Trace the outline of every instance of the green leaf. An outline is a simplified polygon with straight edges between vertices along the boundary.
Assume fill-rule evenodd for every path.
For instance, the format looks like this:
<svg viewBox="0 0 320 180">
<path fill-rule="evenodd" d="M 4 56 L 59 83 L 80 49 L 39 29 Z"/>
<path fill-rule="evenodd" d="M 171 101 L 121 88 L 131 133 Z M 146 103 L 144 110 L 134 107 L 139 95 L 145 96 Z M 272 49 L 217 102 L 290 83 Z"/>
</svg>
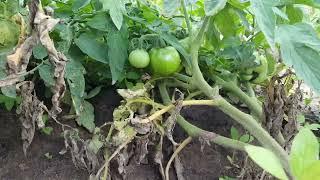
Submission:
<svg viewBox="0 0 320 180">
<path fill-rule="evenodd" d="M 230 132 L 232 140 L 233 139 L 238 140 L 240 136 L 239 131 L 233 126 L 232 125 Z"/>
<path fill-rule="evenodd" d="M 33 56 L 37 59 L 43 59 L 48 56 L 47 50 L 42 44 L 38 44 L 33 48 L 32 52 L 33 50 Z"/>
<path fill-rule="evenodd" d="M 1 88 L 1 92 L 6 96 L 12 98 L 16 98 L 17 96 L 16 90 L 16 86 L 14 85 L 10 85 L 12 86 L 6 86 Z"/>
<path fill-rule="evenodd" d="M 97 87 L 90 91 L 86 97 L 85 98 L 85 99 L 89 99 L 94 97 L 100 93 L 101 91 L 102 86 L 97 86 Z"/>
<path fill-rule="evenodd" d="M 8 97 L 0 94 L 0 103 L 4 103 L 5 106 L 7 111 L 11 111 L 15 103 L 15 98 Z"/>
<path fill-rule="evenodd" d="M 72 9 L 73 11 L 77 11 L 82 8 L 89 4 L 91 0 L 76 0 L 73 2 Z"/>
<path fill-rule="evenodd" d="M 316 131 L 320 129 L 320 124 L 314 123 L 312 124 L 307 124 L 303 127 L 305 127 L 311 130 Z"/>
<path fill-rule="evenodd" d="M 100 0 L 101 4 L 102 3 L 104 11 L 105 10 L 109 10 L 109 13 L 111 18 L 113 22 L 117 28 L 119 30 L 120 30 L 123 23 L 123 14 L 126 13 L 125 5 L 125 1 L 123 0 L 116 0 L 118 1 L 110 0 Z"/>
<path fill-rule="evenodd" d="M 123 13 L 121 11 L 119 6 L 117 5 L 115 5 L 113 9 L 112 7 L 110 10 L 110 14 L 111 18 L 118 30 L 120 30 L 123 22 Z"/>
<path fill-rule="evenodd" d="M 59 30 L 59 34 L 60 38 L 64 41 L 58 42 L 58 50 L 64 52 L 62 53 L 67 53 L 73 41 L 73 26 L 72 26 L 69 24 L 58 24 L 55 28 Z"/>
<path fill-rule="evenodd" d="M 320 8 L 320 1 L 318 0 L 281 0 L 281 3 L 284 4 L 288 5 L 289 3 L 289 5 L 296 4 L 302 4 L 318 8 Z"/>
<path fill-rule="evenodd" d="M 283 180 L 287 180 L 288 179 L 284 170 L 279 160 L 274 153 L 267 149 L 260 147 L 254 146 L 248 145 L 250 146 L 245 146 L 245 149 L 251 159 L 263 169 L 268 172 L 272 175 L 278 178 Z"/>
<path fill-rule="evenodd" d="M 316 137 L 312 132 L 311 130 L 307 128 L 302 128 L 299 132 L 294 139 L 292 143 L 291 151 L 290 156 L 290 160 L 289 160 L 293 175 L 297 177 L 301 176 L 306 168 L 319 159 L 319 145 Z"/>
<path fill-rule="evenodd" d="M 220 32 L 223 36 L 225 38 L 232 37 L 230 36 L 235 36 L 237 32 L 239 21 L 239 19 L 237 15 L 233 9 L 228 7 L 220 11 L 215 17 L 215 23 L 217 26 Z M 225 20 L 228 19 L 228 21 Z"/>
<path fill-rule="evenodd" d="M 217 14 L 218 12 L 224 8 L 227 2 L 227 0 L 205 0 L 204 3 L 204 7 L 206 16 L 213 16 Z"/>
<path fill-rule="evenodd" d="M 246 134 L 242 135 L 239 139 L 239 141 L 243 142 L 248 143 L 252 142 L 254 140 L 253 136 L 249 135 L 250 134 Z"/>
<path fill-rule="evenodd" d="M 85 81 L 84 76 L 85 70 L 81 63 L 77 60 L 74 57 L 70 56 L 69 60 L 66 66 L 66 72 L 65 77 L 67 78 L 71 94 L 82 98 L 84 96 L 85 88 Z"/>
<path fill-rule="evenodd" d="M 52 65 L 50 64 L 52 63 L 47 63 L 49 64 L 44 64 L 39 67 L 39 74 L 42 80 L 49 86 L 54 86 L 55 84 L 54 73 L 54 69 Z"/>
<path fill-rule="evenodd" d="M 286 20 L 289 20 L 288 15 L 287 17 L 287 13 L 286 15 L 282 10 L 277 7 L 272 7 L 273 10 L 275 14 Z"/>
<path fill-rule="evenodd" d="M 90 140 L 88 148 L 89 147 L 96 155 L 101 148 L 102 148 L 103 144 L 103 142 L 99 140 L 99 135 L 94 135 L 92 138 L 92 140 Z"/>
<path fill-rule="evenodd" d="M 181 4 L 181 0 L 163 0 L 163 14 L 168 17 L 171 17 L 179 12 L 178 10 Z"/>
<path fill-rule="evenodd" d="M 79 125 L 85 127 L 88 131 L 92 133 L 93 132 L 95 127 L 94 120 L 94 107 L 89 102 L 85 101 L 83 101 L 81 110 L 82 110 L 79 116 L 76 120 L 78 124 Z"/>
<path fill-rule="evenodd" d="M 311 164 L 307 167 L 304 169 L 302 175 L 297 179 L 300 180 L 317 180 L 320 176 L 320 161 L 317 161 Z"/>
<path fill-rule="evenodd" d="M 53 128 L 51 127 L 45 127 L 41 129 L 42 132 L 47 135 L 51 135 L 53 130 Z"/>
<path fill-rule="evenodd" d="M 281 25 L 276 31 L 276 42 L 280 44 L 281 56 L 284 62 L 288 66 L 293 67 L 298 77 L 303 79 L 306 83 L 311 88 L 318 93 L 320 93 L 320 75 L 319 71 L 320 67 L 320 57 L 319 53 L 320 51 L 320 40 L 317 36 L 316 32 L 310 25 L 303 23 L 292 25 Z"/>
<path fill-rule="evenodd" d="M 302 21 L 303 19 L 304 14 L 303 13 L 302 9 L 300 7 L 296 7 L 292 5 L 288 5 L 287 7 L 286 5 L 286 12 L 288 16 L 290 23 L 290 24 L 294 24 Z"/>
<path fill-rule="evenodd" d="M 273 49 L 275 48 L 275 44 L 274 40 L 276 23 L 276 16 L 273 10 L 273 8 L 277 2 L 276 0 L 267 0 L 269 1 L 263 0 L 251 0 L 251 7 L 258 25 L 260 29 L 264 34 L 269 44 Z"/>
<path fill-rule="evenodd" d="M 113 84 L 120 79 L 123 74 L 124 70 L 124 65 L 128 57 L 128 43 L 129 45 L 127 26 L 123 25 L 120 31 L 112 30 L 114 31 L 109 32 L 107 39 L 108 51 L 109 63 L 111 71 L 112 77 L 112 84 Z"/>
<path fill-rule="evenodd" d="M 108 63 L 108 56 L 106 44 L 103 43 L 98 41 L 94 35 L 86 33 L 82 33 L 78 38 L 74 40 L 75 44 L 81 49 L 81 51 L 88 55 L 90 57 L 100 62 L 104 63 Z"/>
<path fill-rule="evenodd" d="M 247 8 L 250 4 L 250 1 L 235 0 L 228 0 L 228 3 L 235 7 L 239 9 L 243 9 Z"/>
<path fill-rule="evenodd" d="M 91 19 L 87 22 L 88 26 L 90 26 L 92 28 L 102 31 L 108 31 L 110 28 L 110 22 L 113 23 L 110 20 L 110 19 L 106 13 L 100 13 L 96 15 Z"/>
</svg>

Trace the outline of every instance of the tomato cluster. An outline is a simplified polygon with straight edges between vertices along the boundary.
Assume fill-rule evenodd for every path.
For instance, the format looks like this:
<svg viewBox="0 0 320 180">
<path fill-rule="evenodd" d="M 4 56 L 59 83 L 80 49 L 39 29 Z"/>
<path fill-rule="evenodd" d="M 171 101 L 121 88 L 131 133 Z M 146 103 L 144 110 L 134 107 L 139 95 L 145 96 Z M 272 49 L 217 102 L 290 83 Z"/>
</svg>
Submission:
<svg viewBox="0 0 320 180">
<path fill-rule="evenodd" d="M 156 75 L 164 76 L 168 76 L 171 75 L 179 70 L 181 66 L 181 60 L 180 56 L 178 52 L 174 47 L 170 46 L 162 48 L 152 48 L 149 53 L 146 50 L 142 49 L 137 49 L 131 52 L 129 56 L 129 61 L 132 66 L 138 68 L 144 68 L 150 65 L 152 72 Z"/>
</svg>

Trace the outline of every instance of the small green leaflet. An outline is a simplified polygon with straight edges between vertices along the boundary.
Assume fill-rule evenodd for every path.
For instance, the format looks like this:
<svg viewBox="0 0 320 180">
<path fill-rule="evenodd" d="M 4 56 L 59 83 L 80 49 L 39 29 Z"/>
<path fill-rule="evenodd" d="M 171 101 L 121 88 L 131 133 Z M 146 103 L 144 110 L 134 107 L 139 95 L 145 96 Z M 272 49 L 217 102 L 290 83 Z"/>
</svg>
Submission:
<svg viewBox="0 0 320 180">
<path fill-rule="evenodd" d="M 94 35 L 86 33 L 84 33 L 74 40 L 75 44 L 81 49 L 81 51 L 88 55 L 90 57 L 100 62 L 104 63 L 108 63 L 108 57 L 106 44 L 98 41 Z"/>
<path fill-rule="evenodd" d="M 54 86 L 55 84 L 54 73 L 54 69 L 51 63 L 46 63 L 48 64 L 44 64 L 40 66 L 39 70 L 39 74 L 41 78 L 45 83 L 48 86 Z"/>
<path fill-rule="evenodd" d="M 82 98 L 84 96 L 85 88 L 85 81 L 84 76 L 85 70 L 81 63 L 80 64 L 79 59 L 77 59 L 74 57 L 69 56 L 69 60 L 66 66 L 66 70 L 65 76 L 68 81 L 69 86 L 71 94 Z"/>
<path fill-rule="evenodd" d="M 292 144 L 290 156 L 290 163 L 293 175 L 295 175 L 295 177 L 298 177 L 302 175 L 307 167 L 308 167 L 319 159 L 319 144 L 316 137 L 309 128 L 304 128 L 299 131 L 299 132 L 294 139 Z"/>
<path fill-rule="evenodd" d="M 206 16 L 213 16 L 217 14 L 218 12 L 224 8 L 227 2 L 227 0 L 205 0 L 204 3 L 204 7 Z"/>
<path fill-rule="evenodd" d="M 33 46 L 32 52 L 33 50 L 33 56 L 37 59 L 43 59 L 48 56 L 47 49 L 41 44 L 37 44 L 34 48 Z"/>
<path fill-rule="evenodd" d="M 119 30 L 120 30 L 123 23 L 123 14 L 127 13 L 126 12 L 125 5 L 125 0 L 100 0 L 103 6 L 103 10 L 107 11 L 108 9 L 111 18 L 113 22 L 117 28 Z"/>
<path fill-rule="evenodd" d="M 129 41 L 128 38 L 128 33 L 126 25 L 123 25 L 120 31 L 114 30 L 110 31 L 107 37 L 108 52 L 109 62 L 110 67 L 112 76 L 112 84 L 113 84 L 120 79 L 123 73 L 124 67 L 124 65 L 128 57 L 128 51 L 127 53 Z"/>
<path fill-rule="evenodd" d="M 83 101 L 82 104 L 81 112 L 79 116 L 76 120 L 79 125 L 85 127 L 88 131 L 92 133 L 93 132 L 95 127 L 94 120 L 94 107 L 89 102 L 85 101 Z"/>
<path fill-rule="evenodd" d="M 77 11 L 82 8 L 89 4 L 91 0 L 76 0 L 73 2 L 72 9 L 73 11 Z"/>
<path fill-rule="evenodd" d="M 284 170 L 279 160 L 274 153 L 267 149 L 261 147 L 249 145 L 250 146 L 245 146 L 245 149 L 251 159 L 256 163 L 262 168 L 274 176 L 282 180 L 286 180 L 288 179 Z"/>
<path fill-rule="evenodd" d="M 315 92 L 320 93 L 320 75 L 319 71 L 320 67 L 320 40 L 317 36 L 316 32 L 310 25 L 303 23 L 292 25 L 283 25 L 279 26 L 276 30 L 276 42 L 280 44 L 281 55 L 284 62 L 287 66 L 292 66 L 294 69 L 298 77 L 302 78 Z"/>
</svg>

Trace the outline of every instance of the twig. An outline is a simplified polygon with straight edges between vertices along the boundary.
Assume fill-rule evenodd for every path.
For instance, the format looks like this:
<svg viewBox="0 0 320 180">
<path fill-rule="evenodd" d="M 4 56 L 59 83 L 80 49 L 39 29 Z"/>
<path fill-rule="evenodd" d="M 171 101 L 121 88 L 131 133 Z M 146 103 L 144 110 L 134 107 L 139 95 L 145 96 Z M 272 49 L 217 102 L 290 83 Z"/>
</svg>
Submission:
<svg viewBox="0 0 320 180">
<path fill-rule="evenodd" d="M 130 143 L 132 139 L 130 138 L 128 138 L 125 142 L 120 145 L 115 151 L 106 161 L 103 166 L 99 169 L 96 175 L 96 179 L 99 179 L 99 177 L 103 169 L 105 170 L 104 172 L 104 176 L 101 178 L 104 180 L 106 180 L 108 176 L 108 170 L 110 161 L 123 149 L 126 145 Z"/>
<path fill-rule="evenodd" d="M 184 140 L 174 152 L 170 158 L 165 169 L 165 172 L 166 180 L 169 180 L 169 171 L 171 164 L 174 159 L 178 154 L 178 153 L 182 151 L 182 149 L 188 145 L 192 140 L 192 137 L 189 136 L 188 138 Z"/>
<path fill-rule="evenodd" d="M 175 107 L 174 105 L 169 105 L 160 110 L 155 112 L 155 113 L 148 117 L 139 121 L 138 123 L 145 124 L 152 122 L 154 120 L 155 120 L 162 115 L 166 113 Z M 218 105 L 218 101 L 210 100 L 187 100 L 189 101 L 184 101 L 182 102 L 182 106 L 200 105 L 206 105 L 213 106 Z"/>
</svg>

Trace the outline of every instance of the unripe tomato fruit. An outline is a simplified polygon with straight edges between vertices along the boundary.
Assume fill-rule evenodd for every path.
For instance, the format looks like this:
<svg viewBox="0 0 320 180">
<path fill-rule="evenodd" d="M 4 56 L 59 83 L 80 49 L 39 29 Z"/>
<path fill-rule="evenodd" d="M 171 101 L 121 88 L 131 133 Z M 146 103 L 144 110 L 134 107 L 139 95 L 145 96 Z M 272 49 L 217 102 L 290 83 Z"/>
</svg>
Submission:
<svg viewBox="0 0 320 180">
<path fill-rule="evenodd" d="M 137 49 L 133 51 L 129 54 L 129 61 L 132 66 L 138 68 L 144 68 L 148 66 L 150 62 L 150 58 L 148 52 L 146 50 L 142 49 Z"/>
<path fill-rule="evenodd" d="M 181 65 L 181 61 L 180 56 L 176 49 L 174 47 L 170 46 L 163 48 L 155 48 L 151 49 L 150 54 L 151 64 L 151 68 L 154 74 L 164 76 L 168 76 L 178 71 Z"/>
</svg>

